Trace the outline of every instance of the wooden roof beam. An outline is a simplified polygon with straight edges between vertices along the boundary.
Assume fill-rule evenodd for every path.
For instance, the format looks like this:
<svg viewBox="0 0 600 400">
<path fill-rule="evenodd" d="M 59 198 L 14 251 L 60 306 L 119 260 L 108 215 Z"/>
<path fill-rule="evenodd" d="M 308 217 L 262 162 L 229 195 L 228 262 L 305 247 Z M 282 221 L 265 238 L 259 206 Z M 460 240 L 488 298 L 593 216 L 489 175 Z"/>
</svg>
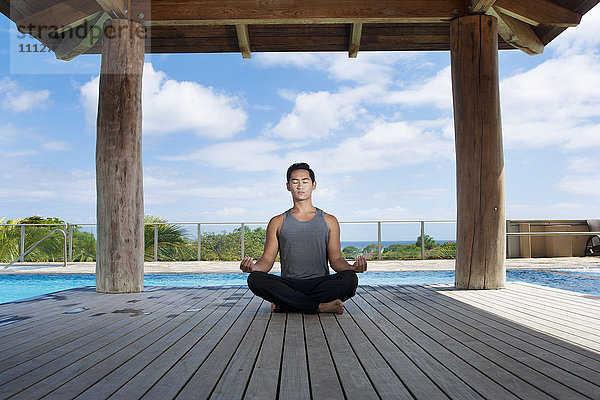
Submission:
<svg viewBox="0 0 600 400">
<path fill-rule="evenodd" d="M 237 24 L 236 29 L 238 41 L 238 45 L 243 58 L 247 59 L 251 58 L 251 50 L 249 37 L 248 30 L 248 26 L 243 24 Z"/>
<path fill-rule="evenodd" d="M 302 24 L 353 23 L 359 20 L 363 23 L 394 23 L 398 22 L 431 23 L 449 21 L 459 16 L 468 14 L 467 3 L 463 0 L 413 0 L 409 1 L 387 0 L 327 0 L 280 1 L 230 0 L 225 8 L 222 0 L 188 0 L 184 2 L 174 3 L 147 0 L 132 0 L 130 15 L 135 19 L 142 15 L 138 22 L 152 26 L 203 25 Z"/>
<path fill-rule="evenodd" d="M 95 0 L 106 13 L 113 18 L 121 18 L 119 19 L 127 18 L 131 0 Z"/>
<path fill-rule="evenodd" d="M 93 19 L 84 23 L 88 25 L 85 30 L 86 34 L 83 38 L 79 34 L 69 35 L 65 35 L 65 38 L 61 42 L 54 50 L 55 55 L 57 59 L 68 61 L 85 52 L 94 46 L 98 40 L 102 37 L 103 27 L 104 22 L 112 18 L 104 11 L 102 10 L 95 14 Z"/>
<path fill-rule="evenodd" d="M 496 10 L 493 7 L 488 10 L 487 14 L 496 17 L 498 21 L 498 33 L 504 41 L 530 55 L 542 54 L 544 48 L 544 44 L 533 30 L 530 25 L 523 22 Z"/>
<path fill-rule="evenodd" d="M 469 0 L 469 9 L 471 13 L 476 14 L 485 14 L 492 6 L 495 2 L 497 0 Z"/>
<path fill-rule="evenodd" d="M 70 27 L 78 25 L 88 20 L 101 9 L 96 3 L 83 0 L 68 0 L 49 7 L 16 22 L 17 29 L 24 33 L 31 33 L 37 35 L 42 32 L 47 31 L 55 31 L 65 27 Z"/>
<path fill-rule="evenodd" d="M 494 4 L 494 8 L 504 14 L 533 26 L 544 25 L 560 27 L 569 27 L 576 26 L 580 23 L 581 15 L 575 12 L 555 4 L 547 0 L 529 0 L 525 1 L 519 0 L 497 0 Z"/>
<path fill-rule="evenodd" d="M 349 58 L 356 58 L 359 50 L 362 32 L 362 22 L 356 22 L 352 24 L 350 39 L 349 44 Z"/>
</svg>

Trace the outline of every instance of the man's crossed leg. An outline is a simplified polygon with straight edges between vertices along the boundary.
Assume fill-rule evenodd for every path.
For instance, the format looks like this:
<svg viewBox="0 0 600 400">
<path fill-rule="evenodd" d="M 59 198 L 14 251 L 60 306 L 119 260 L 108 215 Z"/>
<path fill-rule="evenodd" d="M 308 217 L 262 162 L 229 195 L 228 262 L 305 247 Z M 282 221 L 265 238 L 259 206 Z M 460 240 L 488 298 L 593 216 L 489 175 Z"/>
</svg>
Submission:
<svg viewBox="0 0 600 400">
<path fill-rule="evenodd" d="M 334 312 L 340 314 L 344 311 L 342 302 L 354 296 L 358 285 L 358 279 L 355 272 L 350 270 L 345 270 L 334 274 L 316 278 L 299 280 L 286 278 L 260 271 L 253 271 L 248 278 L 248 286 L 253 293 L 275 305 L 274 312 L 300 312 L 313 314 L 319 312 Z"/>
</svg>

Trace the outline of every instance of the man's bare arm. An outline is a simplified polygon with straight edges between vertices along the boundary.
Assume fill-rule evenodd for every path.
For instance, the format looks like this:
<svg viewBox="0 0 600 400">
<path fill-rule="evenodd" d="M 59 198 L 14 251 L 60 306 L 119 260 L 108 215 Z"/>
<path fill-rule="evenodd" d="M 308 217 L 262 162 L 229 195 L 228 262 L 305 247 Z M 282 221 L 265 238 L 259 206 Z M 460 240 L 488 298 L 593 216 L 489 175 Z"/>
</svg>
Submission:
<svg viewBox="0 0 600 400">
<path fill-rule="evenodd" d="M 333 215 L 325 214 L 326 221 L 329 229 L 328 254 L 329 262 L 332 268 L 337 272 L 345 270 L 351 270 L 358 273 L 366 271 L 367 267 L 366 259 L 362 256 L 358 256 L 356 260 L 353 264 L 349 264 L 343 256 L 341 252 L 340 231 L 338 220 Z"/>
<path fill-rule="evenodd" d="M 278 233 L 281 227 L 283 219 L 283 214 L 281 214 L 272 218 L 267 226 L 265 247 L 264 248 L 263 254 L 259 260 L 255 263 L 251 257 L 247 257 L 242 260 L 240 264 L 240 269 L 244 272 L 248 272 L 258 271 L 269 272 L 272 268 L 276 258 L 279 248 L 278 237 Z"/>
</svg>

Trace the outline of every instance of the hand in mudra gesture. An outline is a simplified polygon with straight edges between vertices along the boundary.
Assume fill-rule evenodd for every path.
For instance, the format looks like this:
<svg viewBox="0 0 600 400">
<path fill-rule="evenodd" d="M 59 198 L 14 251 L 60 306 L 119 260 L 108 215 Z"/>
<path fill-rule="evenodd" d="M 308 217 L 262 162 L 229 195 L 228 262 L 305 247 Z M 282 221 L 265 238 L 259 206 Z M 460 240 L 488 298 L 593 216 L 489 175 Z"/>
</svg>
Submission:
<svg viewBox="0 0 600 400">
<path fill-rule="evenodd" d="M 367 262 L 365 257 L 361 255 L 359 255 L 356 259 L 356 260 L 352 265 L 351 271 L 352 270 L 357 273 L 361 273 L 366 271 L 367 269 Z"/>
<path fill-rule="evenodd" d="M 242 272 L 249 273 L 253 272 L 255 270 L 254 268 L 255 264 L 252 258 L 253 257 L 246 257 L 241 261 L 240 266 L 240 268 Z"/>
</svg>

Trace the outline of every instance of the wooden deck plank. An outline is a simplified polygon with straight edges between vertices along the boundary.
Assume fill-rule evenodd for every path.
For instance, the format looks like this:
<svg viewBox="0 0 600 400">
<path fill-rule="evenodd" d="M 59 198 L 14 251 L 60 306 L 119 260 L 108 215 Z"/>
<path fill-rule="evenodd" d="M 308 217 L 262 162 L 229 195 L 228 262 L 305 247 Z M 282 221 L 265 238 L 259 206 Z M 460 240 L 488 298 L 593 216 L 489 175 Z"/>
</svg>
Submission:
<svg viewBox="0 0 600 400">
<path fill-rule="evenodd" d="M 87 287 L 72 288 L 54 292 L 11 301 L 0 304 L 0 310 L 6 309 L 10 309 L 15 312 L 44 314 L 39 311 L 51 311 L 56 309 L 55 305 L 65 304 L 84 300 L 88 301 L 90 297 L 90 293 L 95 293 L 94 287 L 89 286 Z M 0 327 L 0 337 L 3 333 L 2 332 L 5 327 Z"/>
<path fill-rule="evenodd" d="M 205 309 L 219 293 L 214 291 L 203 291 L 195 294 L 191 299 L 192 303 L 183 303 L 169 310 L 169 315 L 162 318 L 160 326 L 150 332 L 145 333 L 138 339 L 132 342 L 119 342 L 120 346 L 102 349 L 104 358 L 98 361 L 88 369 L 73 373 L 70 380 L 66 380 L 61 386 L 46 396 L 45 399 L 63 399 L 76 396 L 134 357 L 141 352 L 148 351 L 149 347 L 157 341 L 170 334 L 177 329 L 181 329 L 187 326 L 191 329 L 191 321 L 194 317 L 194 311 L 189 312 L 185 310 Z M 55 374 L 47 379 L 56 379 Z M 66 369 L 72 369 L 73 365 Z"/>
<path fill-rule="evenodd" d="M 330 352 L 318 315 L 304 315 L 304 325 L 306 341 L 307 358 L 311 388 L 312 397 L 318 399 L 330 399 L 343 398 L 343 392 Z"/>
<path fill-rule="evenodd" d="M 0 314 L 7 314 L 1 310 L 11 307 L 12 314 L 29 318 L 14 324 L 2 326 L 0 333 L 0 353 L 16 344 L 22 345 L 24 336 L 31 342 L 35 343 L 44 338 L 48 334 L 58 331 L 65 330 L 70 327 L 76 325 L 78 321 L 71 318 L 65 312 L 77 309 L 81 307 L 89 308 L 91 305 L 100 308 L 114 301 L 105 295 L 94 293 L 80 293 L 80 299 L 71 297 L 66 291 L 58 293 L 56 297 L 47 298 L 46 300 L 33 301 L 32 307 L 37 307 L 33 310 L 24 310 L 19 307 L 13 308 L 10 303 L 0 306 Z"/>
<path fill-rule="evenodd" d="M 286 318 L 286 314 L 282 313 L 275 313 L 271 315 L 263 341 L 260 348 L 257 360 L 255 364 L 245 393 L 244 398 L 250 400 L 273 400 L 277 398 L 278 392 L 278 387 L 283 349 L 283 343 L 285 332 Z"/>
<path fill-rule="evenodd" d="M 552 349 L 553 353 L 582 365 L 597 372 L 600 372 L 600 361 L 591 357 L 589 351 L 583 348 L 544 333 L 537 330 L 531 329 L 521 324 L 516 324 L 506 318 L 488 312 L 472 306 L 458 300 L 453 297 L 448 295 L 447 291 L 441 292 L 443 295 L 434 297 L 429 295 L 430 291 L 434 288 L 421 288 L 414 286 L 405 286 L 405 290 L 419 290 L 417 291 L 428 293 L 428 298 L 434 304 L 439 304 L 441 309 L 449 311 L 456 315 L 464 315 L 469 318 L 480 321 L 480 327 L 489 326 L 491 331 L 501 337 L 504 335 L 509 335 L 520 339 L 543 349 Z"/>
<path fill-rule="evenodd" d="M 522 282 L 511 282 L 510 285 L 511 292 L 518 293 L 530 294 L 537 298 L 541 299 L 544 298 L 553 300 L 559 306 L 563 304 L 575 306 L 581 306 L 600 311 L 600 303 L 598 300 L 600 297 L 587 295 L 577 292 L 530 283 Z"/>
<path fill-rule="evenodd" d="M 353 299 L 345 303 L 346 308 L 358 326 L 372 342 L 386 361 L 394 370 L 413 397 L 418 398 L 436 400 L 449 399 L 420 368 L 411 361 L 403 351 L 383 332 L 379 328 L 377 322 L 377 317 L 372 320 L 362 311 Z"/>
<path fill-rule="evenodd" d="M 542 305 L 546 308 L 551 307 L 547 300 L 554 300 L 558 299 L 561 301 L 555 302 L 554 307 L 571 313 L 578 317 L 582 317 L 585 319 L 593 319 L 593 317 L 585 311 L 594 310 L 600 312 L 600 302 L 596 301 L 589 302 L 591 299 L 585 295 L 579 293 L 560 290 L 551 291 L 547 290 L 540 291 L 538 285 L 526 284 L 525 283 L 515 284 L 511 284 L 511 292 L 515 294 L 519 294 L 518 298 L 531 300 L 534 304 L 538 304 Z"/>
<path fill-rule="evenodd" d="M 442 344 L 443 340 L 448 338 L 452 341 L 438 326 L 431 325 L 421 319 L 423 317 L 418 310 L 406 310 L 380 292 L 381 288 L 370 288 L 366 291 L 371 297 L 370 302 L 377 301 L 381 306 L 378 310 L 395 325 L 401 328 L 405 334 L 417 343 L 432 357 L 444 365 L 451 366 L 452 373 L 464 382 L 481 397 L 490 398 L 516 399 L 517 397 L 486 375 L 482 371 L 454 353 L 452 345 L 447 347 Z M 398 303 L 408 304 L 411 300 L 404 297 Z M 465 349 L 460 343 L 455 341 L 452 343 Z M 475 356 L 469 350 L 468 356 Z M 452 397 L 456 397 L 455 393 L 449 393 Z"/>
<path fill-rule="evenodd" d="M 599 323 L 594 314 L 600 303 L 594 298 L 528 284 L 511 283 L 502 291 L 458 291 L 447 285 L 359 286 L 358 295 L 345 303 L 346 313 L 312 315 L 271 313 L 269 304 L 251 294 L 246 286 L 217 288 L 152 288 L 149 292 L 127 295 L 102 295 L 89 291 L 76 291 L 62 300 L 42 299 L 28 304 L 0 305 L 0 314 L 33 314 L 31 319 L 0 327 L 5 351 L 0 351 L 0 399 L 65 398 L 91 399 L 124 398 L 171 399 L 175 398 L 214 399 L 361 398 L 407 399 L 548 398 L 600 398 L 600 352 L 589 347 L 590 342 L 600 342 Z M 111 311 L 128 307 L 152 313 L 135 317 Z M 78 314 L 63 314 L 66 308 L 81 306 L 91 309 Z"/>
<path fill-rule="evenodd" d="M 403 301 L 401 306 L 411 313 L 416 314 L 420 312 L 414 309 L 423 310 L 422 322 L 411 319 L 411 323 L 426 331 L 428 323 L 434 325 L 440 330 L 427 332 L 438 342 L 495 381 L 514 394 L 518 393 L 529 398 L 579 398 L 581 394 L 565 385 L 559 383 L 553 379 L 560 376 L 564 379 L 560 382 L 568 382 L 574 379 L 582 386 L 590 386 L 590 383 L 539 359 L 535 359 L 517 347 L 513 347 L 502 341 L 489 336 L 476 328 L 479 321 L 473 320 L 464 322 L 447 315 L 438 313 L 421 302 L 412 302 Z M 388 296 L 389 302 L 398 302 L 391 292 Z M 537 370 L 528 366 L 533 364 L 538 365 Z M 470 343 L 468 348 L 461 343 Z M 526 382 L 535 382 L 532 386 Z"/>
<path fill-rule="evenodd" d="M 319 314 L 320 318 L 338 375 L 342 384 L 346 399 L 365 399 L 378 398 L 378 395 L 362 366 L 360 361 L 354 352 L 337 321 L 336 317 L 332 314 Z"/>
<path fill-rule="evenodd" d="M 232 295 L 238 292 L 245 292 L 245 289 L 229 288 L 225 290 L 213 291 L 218 295 L 211 303 L 193 315 L 194 319 L 188 319 L 186 322 L 153 343 L 148 347 L 131 358 L 126 362 L 106 375 L 79 395 L 77 399 L 106 399 L 120 389 L 124 390 L 125 385 L 129 382 L 134 386 L 145 384 L 140 397 L 164 372 L 160 367 L 162 359 L 171 357 L 176 359 L 189 350 L 192 344 L 206 333 L 222 316 L 227 311 L 221 305 Z M 137 381 L 132 380 L 137 377 Z"/>
<path fill-rule="evenodd" d="M 200 332 L 188 333 L 185 338 L 178 339 L 173 347 L 159 356 L 152 364 L 152 368 L 146 368 L 139 373 L 124 386 L 110 397 L 114 399 L 133 398 L 168 399 L 174 398 L 221 339 L 223 335 L 227 332 L 253 297 L 249 291 L 245 290 L 243 297 L 236 301 L 232 301 L 220 304 L 217 310 L 208 318 L 202 321 L 203 328 Z M 201 334 L 199 339 L 197 333 Z"/>
<path fill-rule="evenodd" d="M 541 321 L 553 323 L 557 328 L 568 329 L 570 333 L 576 325 L 578 334 L 585 338 L 592 338 L 596 332 L 598 320 L 590 316 L 578 316 L 575 310 L 583 313 L 582 307 L 571 307 L 570 312 L 561 308 L 561 302 L 549 305 L 545 298 L 534 299 L 528 298 L 523 295 L 519 296 L 515 296 L 513 292 L 497 291 L 496 292 L 484 297 L 489 304 L 496 304 L 502 306 L 502 310 L 507 310 L 514 311 L 532 318 L 537 318 Z M 482 298 L 480 293 L 475 293 L 472 298 Z"/>
<path fill-rule="evenodd" d="M 295 399 L 302 400 L 311 398 L 309 376 L 307 363 L 302 314 L 292 313 L 288 313 L 287 318 L 284 340 L 284 344 L 278 397 L 282 399 Z"/>
<path fill-rule="evenodd" d="M 219 382 L 221 376 L 227 368 L 234 354 L 251 325 L 258 310 L 263 300 L 254 296 L 231 327 L 222 337 L 211 353 L 184 386 L 175 398 L 183 400 L 188 399 L 208 398 Z M 231 387 L 233 390 L 236 386 L 239 392 L 243 393 L 247 380 L 245 378 L 242 382 L 233 382 L 237 385 Z M 262 330 L 260 321 L 253 326 L 257 332 Z M 256 331 L 251 334 L 256 335 Z"/>
<path fill-rule="evenodd" d="M 145 307 L 160 308 L 160 302 L 138 296 L 133 297 L 129 296 L 120 298 L 115 305 L 115 299 L 94 297 L 94 301 L 86 302 L 86 309 L 83 313 L 71 314 L 66 314 L 62 311 L 60 320 L 49 323 L 43 320 L 38 321 L 32 328 L 36 333 L 19 331 L 20 335 L 27 335 L 27 341 L 18 342 L 18 346 L 14 345 L 14 340 L 10 341 L 13 345 L 1 353 L 0 359 L 13 366 L 24 360 L 33 358 L 40 354 L 45 354 L 50 349 L 56 348 L 63 344 L 71 342 L 73 337 L 81 338 L 94 331 L 99 327 L 107 327 L 111 324 L 117 323 L 122 319 L 112 311 L 119 309 L 134 309 L 148 311 Z M 169 296 L 183 296 L 179 293 L 171 292 Z M 111 315 L 98 320 L 97 316 Z M 53 329 L 57 326 L 65 329 Z"/>
<path fill-rule="evenodd" d="M 413 399 L 413 397 L 393 370 L 378 351 L 371 341 L 371 338 L 362 331 L 351 316 L 347 314 L 336 316 L 336 318 L 349 343 L 352 347 L 357 357 L 373 385 L 378 395 L 382 399 Z"/>
<path fill-rule="evenodd" d="M 0 335 L 3 344 L 7 338 L 6 334 L 14 335 L 20 332 L 28 335 L 32 332 L 38 332 L 40 327 L 54 327 L 58 325 L 66 325 L 69 321 L 62 313 L 82 307 L 90 307 L 101 308 L 109 304 L 114 304 L 115 300 L 111 294 L 97 293 L 94 287 L 86 287 L 69 289 L 18 301 L 13 303 L 0 304 L 0 314 L 6 314 L 2 310 L 10 309 L 12 313 L 33 317 L 15 324 L 0 326 Z M 155 290 L 172 290 L 168 287 L 162 287 L 146 286 L 143 292 L 118 295 L 119 299 L 140 300 L 150 297 Z"/>
<path fill-rule="evenodd" d="M 389 338 L 406 354 L 408 358 L 424 372 L 435 384 L 440 389 L 450 398 L 471 399 L 481 399 L 481 396 L 452 372 L 449 368 L 454 369 L 455 366 L 441 361 L 430 354 L 405 332 L 406 327 L 400 327 L 394 324 L 384 316 L 387 307 L 372 296 L 368 294 L 367 289 L 359 287 L 357 294 L 360 294 L 353 299 L 357 304 L 374 322 L 382 331 Z"/>
<path fill-rule="evenodd" d="M 271 308 L 270 303 L 263 301 L 258 310 L 255 317 L 243 338 L 238 348 L 228 364 L 224 372 L 221 376 L 210 398 L 213 399 L 219 399 L 242 398 L 246 389 L 249 380 L 262 342 L 267 328 L 271 313 Z"/>
<path fill-rule="evenodd" d="M 518 348 L 568 371 L 574 371 L 579 376 L 591 380 L 600 369 L 600 363 L 587 355 L 582 354 L 565 347 L 562 343 L 547 335 L 543 335 L 506 320 L 499 321 L 495 316 L 470 307 L 466 308 L 456 301 L 446 296 L 429 296 L 430 289 L 415 287 L 405 288 L 416 294 L 425 296 L 423 303 L 442 314 L 449 315 L 458 321 L 465 322 L 474 319 L 478 321 L 477 328 L 487 334 L 500 340 L 508 341 Z"/>
<path fill-rule="evenodd" d="M 107 343 L 118 339 L 122 334 L 131 332 L 138 328 L 145 320 L 138 318 L 131 318 L 132 314 L 112 313 L 105 316 L 104 321 L 109 321 L 105 326 L 101 319 L 95 323 L 87 324 L 86 328 L 65 335 L 55 340 L 26 352 L 20 353 L 5 361 L 11 367 L 0 375 L 0 391 L 6 394 L 10 393 L 15 394 L 25 389 L 35 383 L 66 367 L 75 361 L 99 350 Z M 153 305 L 144 310 L 154 314 L 152 318 L 160 315 L 159 311 L 165 305 Z"/>
<path fill-rule="evenodd" d="M 476 293 L 468 294 L 457 291 L 449 291 L 444 294 L 452 297 L 491 313 L 501 315 L 523 325 L 555 336 L 563 340 L 568 341 L 587 348 L 596 352 L 600 352 L 600 338 L 596 335 L 591 335 L 578 331 L 576 327 L 572 327 L 556 321 L 551 318 L 543 317 L 536 313 L 522 313 L 518 309 L 504 308 L 503 303 L 494 301 L 493 297 L 481 297 L 481 293 Z"/>
</svg>

